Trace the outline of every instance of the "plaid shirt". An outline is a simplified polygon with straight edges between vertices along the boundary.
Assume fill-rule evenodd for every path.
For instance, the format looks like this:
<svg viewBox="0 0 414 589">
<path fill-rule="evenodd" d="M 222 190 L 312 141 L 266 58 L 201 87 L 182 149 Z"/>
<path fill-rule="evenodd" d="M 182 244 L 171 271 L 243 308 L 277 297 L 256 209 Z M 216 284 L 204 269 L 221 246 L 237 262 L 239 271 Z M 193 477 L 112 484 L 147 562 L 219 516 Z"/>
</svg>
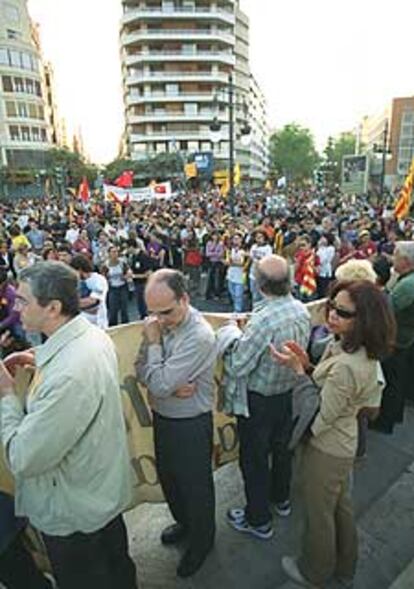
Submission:
<svg viewBox="0 0 414 589">
<path fill-rule="evenodd" d="M 285 393 L 292 389 L 296 382 L 296 374 L 289 368 L 281 365 L 272 360 L 269 350 L 269 344 L 273 343 L 279 350 L 286 340 L 294 340 L 306 349 L 309 341 L 311 325 L 310 315 L 305 306 L 291 295 L 267 298 L 255 307 L 245 330 L 230 352 L 228 366 L 235 377 L 247 377 L 247 389 L 267 396 Z"/>
</svg>

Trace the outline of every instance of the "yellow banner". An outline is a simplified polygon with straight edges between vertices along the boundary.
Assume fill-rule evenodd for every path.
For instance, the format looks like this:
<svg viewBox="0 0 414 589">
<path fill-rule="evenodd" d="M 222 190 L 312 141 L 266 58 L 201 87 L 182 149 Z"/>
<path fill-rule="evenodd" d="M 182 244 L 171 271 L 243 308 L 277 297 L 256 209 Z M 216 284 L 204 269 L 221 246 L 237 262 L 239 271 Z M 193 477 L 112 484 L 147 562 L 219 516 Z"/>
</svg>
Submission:
<svg viewBox="0 0 414 589">
<path fill-rule="evenodd" d="M 135 377 L 134 364 L 136 354 L 142 338 L 142 324 L 138 322 L 113 328 L 108 331 L 114 342 L 119 363 L 120 385 L 123 397 L 124 410 L 132 465 L 135 475 L 135 491 L 134 506 L 142 502 L 157 502 L 163 500 L 156 471 L 153 443 L 152 414 L 147 401 L 147 396 L 145 388 L 138 384 Z M 219 467 L 236 458 L 238 451 L 238 442 L 235 419 L 220 412 L 221 400 L 216 393 L 216 409 L 214 413 L 215 432 L 214 439 L 214 466 Z M 0 489 L 10 493 L 13 493 L 13 482 L 4 460 L 3 452 L 1 452 L 0 467 Z M 324 304 L 320 301 L 308 305 L 314 324 L 324 323 Z M 227 314 L 209 314 L 205 316 L 215 330 L 229 319 Z M 221 383 L 222 367 L 218 361 L 215 376 L 216 384 Z M 19 391 L 25 390 L 27 384 L 27 379 L 20 375 Z"/>
</svg>

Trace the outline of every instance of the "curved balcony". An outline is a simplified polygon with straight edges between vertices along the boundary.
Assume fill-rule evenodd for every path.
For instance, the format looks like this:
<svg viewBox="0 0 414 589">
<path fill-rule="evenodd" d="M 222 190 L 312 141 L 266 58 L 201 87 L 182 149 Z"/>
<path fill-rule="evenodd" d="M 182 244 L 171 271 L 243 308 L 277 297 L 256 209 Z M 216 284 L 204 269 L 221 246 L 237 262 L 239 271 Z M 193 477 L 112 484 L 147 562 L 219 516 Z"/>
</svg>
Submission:
<svg viewBox="0 0 414 589">
<path fill-rule="evenodd" d="M 121 21 L 123 25 L 127 25 L 136 22 L 134 21 L 165 19 L 183 19 L 212 20 L 222 21 L 235 26 L 236 19 L 234 12 L 228 11 L 217 7 L 208 9 L 209 8 L 198 7 L 190 8 L 176 7 L 172 9 L 154 8 L 145 7 L 145 8 L 134 7 L 126 11 L 123 16 Z"/>
<path fill-rule="evenodd" d="M 187 29 L 149 29 L 141 30 L 121 35 L 121 45 L 128 46 L 140 42 L 150 41 L 183 40 L 193 40 L 213 42 L 214 41 L 220 41 L 235 46 L 235 40 L 234 35 L 225 31 L 205 29 L 195 29 L 191 30 Z"/>
<path fill-rule="evenodd" d="M 137 143 L 146 143 L 154 141 L 174 141 L 185 140 L 192 141 L 190 140 L 207 141 L 211 141 L 211 134 L 209 130 L 201 131 L 182 131 L 177 130 L 173 131 L 146 132 L 143 134 L 130 134 L 130 140 L 132 144 Z"/>
<path fill-rule="evenodd" d="M 211 109 L 195 114 L 191 114 L 183 112 L 171 113 L 148 113 L 139 115 L 129 114 L 127 116 L 127 120 L 128 124 L 139 124 L 153 122 L 178 122 L 182 121 L 193 122 L 208 122 L 213 120 L 216 115 L 216 110 Z M 220 121 L 228 121 L 228 115 L 222 114 L 218 117 Z"/>
<path fill-rule="evenodd" d="M 193 92 L 195 93 L 184 92 L 176 94 L 171 94 L 164 92 L 152 92 L 149 94 L 139 95 L 129 94 L 127 97 L 126 102 L 128 106 L 136 104 L 171 102 L 212 102 L 216 99 L 216 93 L 211 91 L 209 92 Z M 220 96 L 217 96 L 218 101 L 226 102 L 226 99 L 221 99 Z"/>
<path fill-rule="evenodd" d="M 129 66 L 140 63 L 175 62 L 183 62 L 187 61 L 194 62 L 221 62 L 233 66 L 235 65 L 235 56 L 231 53 L 215 51 L 197 51 L 190 53 L 171 51 L 149 51 L 135 54 L 127 55 L 125 59 L 125 64 Z"/>
<path fill-rule="evenodd" d="M 214 72 L 174 71 L 165 71 L 161 72 L 152 72 L 140 74 L 136 74 L 126 77 L 126 85 L 129 86 L 145 83 L 162 82 L 174 82 L 197 81 L 219 82 L 228 83 L 228 74 L 221 72 Z"/>
</svg>

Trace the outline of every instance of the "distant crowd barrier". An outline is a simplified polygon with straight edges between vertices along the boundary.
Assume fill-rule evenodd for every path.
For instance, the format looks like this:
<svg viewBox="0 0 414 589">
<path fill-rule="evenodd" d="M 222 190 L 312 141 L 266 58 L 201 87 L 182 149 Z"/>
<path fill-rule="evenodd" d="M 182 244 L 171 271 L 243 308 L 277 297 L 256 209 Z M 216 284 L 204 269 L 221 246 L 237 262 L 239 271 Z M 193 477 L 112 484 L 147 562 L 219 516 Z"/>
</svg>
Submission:
<svg viewBox="0 0 414 589">
<path fill-rule="evenodd" d="M 132 507 L 144 502 L 157 502 L 163 499 L 156 471 L 153 443 L 152 415 L 147 400 L 146 388 L 138 384 L 135 377 L 134 362 L 143 333 L 141 321 L 110 329 L 108 332 L 114 342 L 119 362 L 120 386 L 123 397 L 124 410 L 132 465 L 135 477 L 134 485 L 135 493 Z M 238 442 L 235 419 L 216 410 L 214 416 L 215 429 L 214 442 L 214 467 L 219 467 L 235 459 L 238 453 Z M 2 447 L 0 458 L 0 489 L 9 493 L 13 493 L 13 480 L 4 459 L 4 453 Z M 307 305 L 312 317 L 312 322 L 316 325 L 324 322 L 324 301 L 316 301 Z M 215 329 L 227 321 L 229 316 L 225 314 L 205 314 L 206 318 Z M 19 389 L 22 396 L 27 385 L 27 380 L 20 374 Z M 220 381 L 222 372 L 222 365 L 218 361 L 215 376 L 217 385 Z"/>
</svg>

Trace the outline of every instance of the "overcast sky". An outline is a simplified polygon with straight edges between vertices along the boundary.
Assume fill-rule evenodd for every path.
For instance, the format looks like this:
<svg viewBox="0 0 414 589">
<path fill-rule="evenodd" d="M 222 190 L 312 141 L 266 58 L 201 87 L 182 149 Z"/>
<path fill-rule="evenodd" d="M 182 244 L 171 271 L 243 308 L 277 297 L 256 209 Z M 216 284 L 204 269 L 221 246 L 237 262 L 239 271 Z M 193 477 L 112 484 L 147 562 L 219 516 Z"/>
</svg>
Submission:
<svg viewBox="0 0 414 589">
<path fill-rule="evenodd" d="M 350 0 L 343 2 L 328 0 L 241 0 L 242 7 L 250 18 L 250 53 L 252 70 L 264 90 L 267 101 L 271 128 L 279 128 L 292 120 L 311 129 L 320 148 L 324 146 L 327 136 L 354 129 L 363 114 L 374 114 L 384 109 L 392 97 L 414 95 L 413 34 L 414 1 L 408 0 Z M 40 25 L 44 55 L 54 64 L 59 109 L 71 129 L 81 127 L 86 147 L 93 161 L 105 163 L 116 156 L 123 125 L 123 113 L 118 41 L 121 0 L 28 0 L 29 12 Z"/>
</svg>

